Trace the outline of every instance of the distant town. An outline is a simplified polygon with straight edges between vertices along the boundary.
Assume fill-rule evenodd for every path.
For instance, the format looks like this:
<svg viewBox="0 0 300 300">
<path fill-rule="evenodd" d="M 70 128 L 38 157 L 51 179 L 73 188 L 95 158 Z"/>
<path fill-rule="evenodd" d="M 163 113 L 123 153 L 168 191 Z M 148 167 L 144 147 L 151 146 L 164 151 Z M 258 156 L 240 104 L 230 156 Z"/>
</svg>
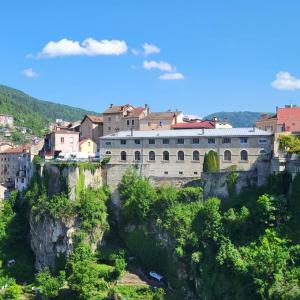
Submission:
<svg viewBox="0 0 300 300">
<path fill-rule="evenodd" d="M 82 120 L 76 120 L 69 122 L 59 119 L 49 125 L 48 132 L 43 138 L 32 136 L 31 142 L 23 145 L 15 145 L 9 138 L 14 127 L 14 119 L 12 115 L 0 114 L 0 123 L 2 139 L 0 146 L 0 165 L 1 199 L 6 198 L 11 190 L 16 189 L 20 191 L 27 187 L 34 172 L 34 160 L 36 156 L 42 161 L 70 162 L 87 161 L 97 163 L 104 159 L 112 166 L 123 168 L 129 165 L 137 166 L 143 176 L 194 178 L 200 177 L 203 170 L 204 156 L 210 151 L 216 151 L 219 162 L 220 171 L 227 171 L 232 169 L 246 171 L 259 167 L 261 163 L 269 162 L 270 168 L 269 172 L 278 172 L 284 170 L 292 158 L 283 153 L 279 146 L 278 140 L 281 135 L 291 134 L 297 136 L 300 132 L 300 108 L 293 105 L 277 108 L 274 114 L 264 114 L 251 128 L 234 128 L 226 119 L 221 120 L 216 117 L 209 119 L 203 119 L 184 116 L 182 112 L 175 110 L 169 110 L 161 112 L 152 111 L 148 105 L 136 107 L 129 104 L 119 105 L 110 104 L 104 112 L 97 115 L 85 115 Z M 28 129 L 24 127 L 17 129 L 24 135 L 28 134 Z M 293 168 L 299 168 L 295 160 Z"/>
</svg>

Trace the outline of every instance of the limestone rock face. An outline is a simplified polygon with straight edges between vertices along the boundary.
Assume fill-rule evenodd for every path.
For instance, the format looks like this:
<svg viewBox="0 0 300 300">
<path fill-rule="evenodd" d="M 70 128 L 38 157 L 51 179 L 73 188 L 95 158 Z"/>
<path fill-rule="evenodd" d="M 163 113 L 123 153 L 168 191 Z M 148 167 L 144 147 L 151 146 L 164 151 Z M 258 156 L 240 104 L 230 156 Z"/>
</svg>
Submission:
<svg viewBox="0 0 300 300">
<path fill-rule="evenodd" d="M 75 217 L 64 218 L 58 219 L 54 219 L 46 215 L 41 216 L 37 219 L 31 212 L 30 219 L 30 223 L 31 247 L 34 252 L 36 257 L 35 266 L 38 271 L 46 267 L 55 268 L 57 260 L 60 256 L 68 256 L 73 250 L 73 235 L 78 225 Z"/>
</svg>

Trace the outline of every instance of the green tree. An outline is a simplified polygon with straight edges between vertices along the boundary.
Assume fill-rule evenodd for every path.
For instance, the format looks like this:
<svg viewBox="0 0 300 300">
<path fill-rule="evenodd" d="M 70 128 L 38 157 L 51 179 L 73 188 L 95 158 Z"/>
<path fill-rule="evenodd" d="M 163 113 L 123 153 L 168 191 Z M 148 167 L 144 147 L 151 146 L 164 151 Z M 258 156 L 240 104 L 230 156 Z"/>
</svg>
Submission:
<svg viewBox="0 0 300 300">
<path fill-rule="evenodd" d="M 218 155 L 215 151 L 211 150 L 206 154 L 205 154 L 204 158 L 203 167 L 203 172 L 219 172 L 220 169 L 219 164 L 219 159 Z"/>
<path fill-rule="evenodd" d="M 61 271 L 58 277 L 53 277 L 48 268 L 43 271 L 39 272 L 36 276 L 36 280 L 37 286 L 39 289 L 42 295 L 47 299 L 54 298 L 58 296 L 59 294 L 59 290 L 61 289 L 64 284 L 65 280 L 65 272 Z"/>
</svg>

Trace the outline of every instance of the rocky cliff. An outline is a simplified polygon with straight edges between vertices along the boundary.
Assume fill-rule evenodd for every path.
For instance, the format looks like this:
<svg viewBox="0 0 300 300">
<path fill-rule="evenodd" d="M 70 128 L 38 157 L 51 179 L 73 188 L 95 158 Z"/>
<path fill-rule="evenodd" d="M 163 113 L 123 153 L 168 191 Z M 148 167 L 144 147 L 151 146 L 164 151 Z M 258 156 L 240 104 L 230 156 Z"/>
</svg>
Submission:
<svg viewBox="0 0 300 300">
<path fill-rule="evenodd" d="M 75 213 L 68 215 L 60 215 L 56 217 L 52 216 L 45 210 L 38 211 L 36 208 L 30 211 L 29 220 L 30 225 L 31 245 L 36 257 L 35 265 L 36 269 L 40 270 L 46 267 L 55 268 L 58 262 L 61 258 L 65 258 L 73 251 L 74 239 L 74 234 L 80 230 L 81 218 Z M 66 166 L 46 164 L 39 170 L 40 178 L 39 182 L 44 184 L 48 199 L 60 193 L 68 193 L 68 201 L 75 204 L 76 198 L 81 191 L 87 188 L 99 188 L 102 186 L 101 173 L 101 168 L 93 168 L 73 166 Z M 101 227 L 97 226 L 89 234 L 88 238 L 92 243 L 94 250 L 97 244 L 101 241 L 104 231 Z M 44 189 L 40 185 L 39 190 Z"/>
</svg>

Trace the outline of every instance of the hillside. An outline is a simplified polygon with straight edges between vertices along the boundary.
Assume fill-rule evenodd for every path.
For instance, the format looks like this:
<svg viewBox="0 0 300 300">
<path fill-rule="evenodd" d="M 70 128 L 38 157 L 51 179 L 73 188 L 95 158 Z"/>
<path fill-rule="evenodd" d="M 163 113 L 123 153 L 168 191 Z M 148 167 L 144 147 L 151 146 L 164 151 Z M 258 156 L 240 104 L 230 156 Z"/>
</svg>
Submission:
<svg viewBox="0 0 300 300">
<path fill-rule="evenodd" d="M 87 111 L 86 110 L 52 102 L 39 100 L 20 91 L 0 84 L 0 113 L 5 114 L 10 114 L 14 116 L 16 126 L 24 126 L 32 130 L 33 134 L 42 134 L 45 128 L 49 122 L 54 121 L 57 117 L 68 121 L 73 121 L 81 119 L 86 114 L 96 114 L 95 112 Z"/>
<path fill-rule="evenodd" d="M 215 116 L 221 120 L 228 119 L 229 123 L 230 123 L 235 127 L 250 127 L 254 125 L 256 121 L 260 118 L 261 112 L 260 112 L 240 111 L 242 112 L 219 112 L 213 113 L 205 117 L 205 119 L 210 119 Z"/>
</svg>

